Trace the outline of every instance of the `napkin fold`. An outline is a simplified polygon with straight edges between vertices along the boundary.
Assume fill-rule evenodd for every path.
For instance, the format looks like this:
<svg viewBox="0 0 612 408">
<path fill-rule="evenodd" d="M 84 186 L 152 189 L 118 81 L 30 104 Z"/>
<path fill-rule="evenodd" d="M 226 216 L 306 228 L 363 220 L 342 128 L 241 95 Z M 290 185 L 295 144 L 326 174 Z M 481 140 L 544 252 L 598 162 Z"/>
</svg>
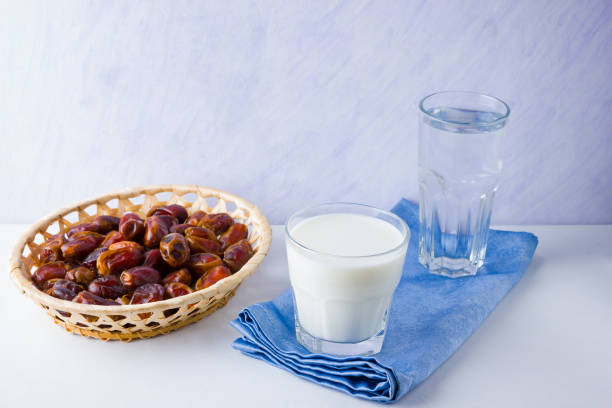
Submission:
<svg viewBox="0 0 612 408">
<path fill-rule="evenodd" d="M 401 280 L 392 300 L 385 340 L 381 352 L 373 356 L 364 357 L 356 356 L 343 357 L 311 353 L 298 343 L 295 336 L 293 303 L 290 289 L 271 301 L 252 305 L 240 312 L 237 318 L 230 323 L 242 336 L 233 342 L 233 347 L 248 356 L 265 361 L 309 381 L 342 391 L 354 396 L 383 403 L 391 403 L 399 399 L 424 380 L 457 350 L 478 327 L 506 294 L 522 277 L 535 251 L 538 241 L 536 236 L 528 232 L 490 231 L 485 263 L 476 276 L 452 279 L 429 274 L 418 261 L 418 205 L 403 199 L 391 210 L 406 221 L 411 231 L 411 237 Z"/>
</svg>

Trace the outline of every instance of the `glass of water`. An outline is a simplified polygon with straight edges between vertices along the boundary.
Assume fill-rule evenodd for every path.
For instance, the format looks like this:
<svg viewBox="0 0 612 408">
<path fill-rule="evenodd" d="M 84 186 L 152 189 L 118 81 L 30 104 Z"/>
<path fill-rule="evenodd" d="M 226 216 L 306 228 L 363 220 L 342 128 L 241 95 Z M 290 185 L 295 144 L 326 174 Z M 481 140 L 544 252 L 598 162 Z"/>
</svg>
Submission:
<svg viewBox="0 0 612 408">
<path fill-rule="evenodd" d="M 475 275 L 484 262 L 493 202 L 502 168 L 502 151 L 510 109 L 506 103 L 494 97 L 472 92 L 446 91 L 427 96 L 420 102 L 420 114 L 418 143 L 419 213 L 420 224 L 419 239 L 419 260 L 431 273 L 452 277 Z"/>
</svg>

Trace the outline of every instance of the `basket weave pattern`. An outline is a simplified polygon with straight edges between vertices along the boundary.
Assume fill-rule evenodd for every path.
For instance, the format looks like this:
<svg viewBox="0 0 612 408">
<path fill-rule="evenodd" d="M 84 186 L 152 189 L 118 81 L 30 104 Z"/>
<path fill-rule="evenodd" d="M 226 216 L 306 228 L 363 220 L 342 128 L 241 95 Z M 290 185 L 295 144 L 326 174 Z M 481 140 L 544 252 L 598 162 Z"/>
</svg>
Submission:
<svg viewBox="0 0 612 408">
<path fill-rule="evenodd" d="M 165 185 L 122 190 L 64 208 L 35 223 L 17 240 L 9 260 L 9 275 L 22 292 L 42 307 L 56 323 L 64 327 L 67 331 L 90 337 L 106 340 L 116 339 L 126 341 L 138 338 L 146 338 L 167 333 L 199 320 L 226 304 L 243 280 L 253 273 L 268 251 L 271 240 L 271 230 L 267 220 L 254 204 L 224 191 L 197 186 Z M 151 207 L 175 203 L 185 206 L 190 214 L 198 209 L 207 212 L 227 212 L 236 220 L 247 225 L 249 229 L 249 241 L 256 252 L 239 271 L 208 288 L 183 296 L 153 303 L 137 305 L 105 306 L 80 304 L 55 298 L 37 289 L 30 277 L 35 270 L 41 246 L 48 237 L 67 230 L 75 224 L 87 222 L 97 215 L 109 215 L 120 216 L 127 212 L 133 212 L 144 218 Z"/>
</svg>

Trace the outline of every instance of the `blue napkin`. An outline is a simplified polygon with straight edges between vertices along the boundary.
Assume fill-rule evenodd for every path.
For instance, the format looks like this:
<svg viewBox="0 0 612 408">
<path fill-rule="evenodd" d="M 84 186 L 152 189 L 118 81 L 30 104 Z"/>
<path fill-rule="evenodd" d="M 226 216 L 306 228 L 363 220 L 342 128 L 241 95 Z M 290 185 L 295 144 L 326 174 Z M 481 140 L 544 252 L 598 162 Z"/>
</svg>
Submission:
<svg viewBox="0 0 612 408">
<path fill-rule="evenodd" d="M 290 289 L 271 301 L 252 305 L 241 311 L 238 318 L 229 323 L 243 335 L 232 344 L 234 348 L 251 357 L 259 359 L 286 370 L 304 379 L 362 398 L 383 403 L 395 402 L 425 379 L 457 350 L 485 319 L 503 297 L 522 277 L 535 251 L 538 241 L 536 236 L 526 232 L 490 231 L 485 264 L 479 271 L 477 276 L 452 279 L 429 274 L 417 260 L 418 238 L 418 208 L 416 204 L 403 199 L 391 210 L 405 220 L 411 229 L 411 238 L 401 281 L 393 297 L 385 342 L 380 353 L 369 357 L 340 357 L 324 354 L 312 354 L 298 343 L 295 337 L 293 301 Z"/>
</svg>

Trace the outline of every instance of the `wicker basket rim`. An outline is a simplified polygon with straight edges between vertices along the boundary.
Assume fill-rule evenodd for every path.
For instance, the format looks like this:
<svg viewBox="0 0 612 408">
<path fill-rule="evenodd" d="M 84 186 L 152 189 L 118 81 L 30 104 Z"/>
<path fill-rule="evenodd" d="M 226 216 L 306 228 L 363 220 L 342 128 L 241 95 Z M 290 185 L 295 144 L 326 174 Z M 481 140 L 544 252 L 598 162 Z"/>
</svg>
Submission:
<svg viewBox="0 0 612 408">
<path fill-rule="evenodd" d="M 249 276 L 263 260 L 270 247 L 272 235 L 271 229 L 268 221 L 258 207 L 243 198 L 223 190 L 195 185 L 180 185 L 168 184 L 126 188 L 77 202 L 61 208 L 42 218 L 33 224 L 16 240 L 9 258 L 9 277 L 24 294 L 40 302 L 68 312 L 83 313 L 96 311 L 113 313 L 130 312 L 145 312 L 159 309 L 161 307 L 178 307 L 186 303 L 195 303 L 220 293 L 225 293 L 237 282 L 241 282 Z M 250 212 L 253 223 L 258 224 L 262 237 L 256 252 L 239 271 L 207 288 L 184 296 L 146 304 L 136 305 L 122 305 L 110 306 L 81 304 L 52 297 L 35 287 L 24 267 L 21 255 L 27 242 L 54 222 L 59 218 L 75 211 L 82 210 L 101 201 L 105 202 L 117 198 L 128 198 L 145 194 L 153 195 L 158 193 L 171 191 L 183 195 L 196 191 L 237 203 Z"/>
</svg>

